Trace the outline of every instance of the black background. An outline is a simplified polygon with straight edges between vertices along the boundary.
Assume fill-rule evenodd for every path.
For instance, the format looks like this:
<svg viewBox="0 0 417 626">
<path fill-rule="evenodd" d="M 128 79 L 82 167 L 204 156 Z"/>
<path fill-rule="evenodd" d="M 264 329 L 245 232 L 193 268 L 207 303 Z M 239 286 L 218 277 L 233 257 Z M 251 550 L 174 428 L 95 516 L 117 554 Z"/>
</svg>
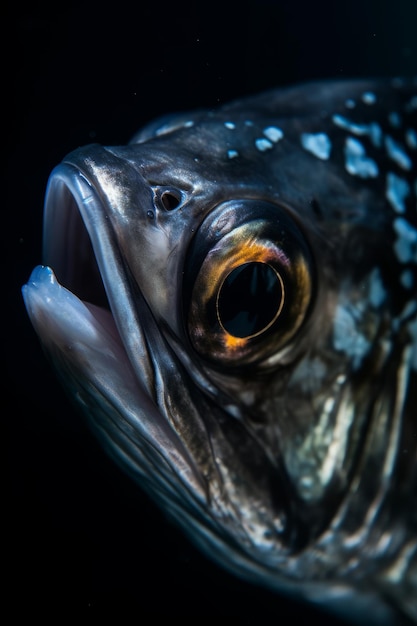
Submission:
<svg viewBox="0 0 417 626">
<path fill-rule="evenodd" d="M 235 579 L 201 556 L 151 502 L 105 456 L 67 400 L 45 360 L 25 312 L 19 289 L 41 259 L 41 228 L 43 199 L 48 173 L 71 149 L 94 141 L 105 145 L 125 143 L 137 129 L 157 115 L 203 106 L 208 108 L 242 95 L 285 84 L 322 77 L 391 76 L 416 74 L 416 44 L 417 4 L 412 0 L 352 0 L 348 2 L 259 1 L 234 3 L 81 2 L 41 5 L 16 4 L 3 13 L 3 129 L 6 140 L 6 194 L 2 208 L 2 243 L 5 289 L 2 309 L 3 369 L 2 419 L 8 460 L 7 493 L 2 509 L 9 531 L 3 533 L 7 575 L 6 599 L 16 613 L 27 609 L 35 619 L 52 614 L 57 624 L 70 613 L 81 618 L 115 611 L 120 624 L 128 623 L 130 614 L 137 623 L 149 623 L 149 616 L 229 617 L 235 623 L 312 624 L 334 624 L 336 619 Z"/>
</svg>

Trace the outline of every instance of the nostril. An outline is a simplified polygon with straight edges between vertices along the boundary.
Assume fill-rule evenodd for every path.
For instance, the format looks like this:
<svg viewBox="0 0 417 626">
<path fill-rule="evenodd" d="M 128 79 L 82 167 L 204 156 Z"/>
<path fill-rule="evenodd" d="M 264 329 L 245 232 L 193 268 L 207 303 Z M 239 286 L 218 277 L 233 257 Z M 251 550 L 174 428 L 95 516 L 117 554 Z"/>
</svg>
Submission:
<svg viewBox="0 0 417 626">
<path fill-rule="evenodd" d="M 163 209 L 167 211 L 171 211 L 177 209 L 181 205 L 182 201 L 182 194 L 178 189 L 158 189 L 155 193 L 155 201 L 158 206 Z"/>
<path fill-rule="evenodd" d="M 177 208 L 181 202 L 181 198 L 172 192 L 164 192 L 161 197 L 161 201 L 165 209 L 170 211 Z"/>
</svg>

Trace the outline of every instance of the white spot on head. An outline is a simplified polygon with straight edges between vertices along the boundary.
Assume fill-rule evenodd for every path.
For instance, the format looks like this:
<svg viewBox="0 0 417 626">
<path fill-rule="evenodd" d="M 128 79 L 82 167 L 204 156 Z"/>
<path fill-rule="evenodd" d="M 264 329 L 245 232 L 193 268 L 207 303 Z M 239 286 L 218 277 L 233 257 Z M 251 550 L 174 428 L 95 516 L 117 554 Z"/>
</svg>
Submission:
<svg viewBox="0 0 417 626">
<path fill-rule="evenodd" d="M 245 389 L 247 390 L 242 391 L 240 395 L 241 400 L 248 406 L 249 406 L 254 404 L 256 400 L 256 396 L 254 391 L 249 389 Z"/>
<path fill-rule="evenodd" d="M 240 408 L 239 407 L 235 405 L 229 404 L 230 405 L 225 405 L 224 407 L 227 412 L 234 417 L 239 419 L 242 417 Z"/>
<path fill-rule="evenodd" d="M 301 143 L 304 149 L 308 151 L 318 158 L 323 160 L 327 160 L 329 158 L 332 146 L 329 138 L 326 134 L 322 133 L 311 134 L 309 133 L 303 133 L 301 136 Z"/>
<path fill-rule="evenodd" d="M 386 198 L 397 213 L 404 213 L 406 209 L 405 204 L 405 200 L 410 193 L 410 188 L 408 182 L 404 179 L 391 172 L 388 172 L 386 180 Z"/>
<path fill-rule="evenodd" d="M 255 140 L 255 144 L 258 150 L 262 152 L 263 152 L 272 148 L 273 144 L 267 139 L 263 138 L 259 138 Z"/>
<path fill-rule="evenodd" d="M 348 98 L 345 102 L 346 109 L 347 108 L 351 109 L 356 107 L 356 102 L 352 99 Z"/>
<path fill-rule="evenodd" d="M 350 174 L 364 178 L 373 178 L 378 176 L 379 171 L 376 163 L 371 158 L 367 157 L 363 145 L 356 139 L 350 137 L 346 139 L 345 146 L 345 165 L 346 169 Z"/>
<path fill-rule="evenodd" d="M 393 226 L 398 238 L 394 244 L 394 250 L 398 259 L 402 263 L 417 262 L 417 231 L 406 219 L 399 217 L 394 220 Z"/>
<path fill-rule="evenodd" d="M 238 156 L 238 151 L 237 151 L 233 149 L 229 149 L 227 153 L 229 159 L 230 159 L 234 158 Z"/>
<path fill-rule="evenodd" d="M 336 309 L 333 330 L 333 344 L 335 349 L 343 352 L 352 359 L 353 367 L 357 368 L 370 348 L 372 340 L 367 336 L 368 328 L 366 321 L 366 316 L 369 308 L 379 309 L 386 299 L 387 293 L 383 283 L 379 267 L 374 267 L 363 282 L 363 296 L 357 299 L 356 303 L 346 296 L 346 292 L 342 289 Z M 340 385 L 345 381 L 341 380 Z"/>
<path fill-rule="evenodd" d="M 385 145 L 387 152 L 388 156 L 400 167 L 405 170 L 410 170 L 412 167 L 412 163 L 410 158 L 405 151 L 404 147 L 393 139 L 392 137 L 386 135 L 385 140 Z"/>
<path fill-rule="evenodd" d="M 302 488 L 306 489 L 310 489 L 314 484 L 314 483 L 313 479 L 311 475 L 305 475 L 300 478 L 300 484 Z"/>
<path fill-rule="evenodd" d="M 401 119 L 400 115 L 396 112 L 390 112 L 388 116 L 388 120 L 392 127 L 397 128 L 399 128 L 401 125 Z"/>
<path fill-rule="evenodd" d="M 279 128 L 273 126 L 269 126 L 271 127 L 268 127 L 263 130 L 263 134 L 271 141 L 275 143 L 282 139 L 284 135 L 283 131 Z"/>
<path fill-rule="evenodd" d="M 336 308 L 333 329 L 333 344 L 335 349 L 344 353 L 348 356 L 352 358 L 353 366 L 355 368 L 359 367 L 363 358 L 369 350 L 370 346 L 370 342 L 365 338 L 358 328 L 358 324 L 361 319 L 357 320 L 354 310 L 351 310 L 348 305 L 338 304 Z"/>
<path fill-rule="evenodd" d="M 413 129 L 407 129 L 405 135 L 405 139 L 407 144 L 412 150 L 416 150 L 417 148 L 417 132 Z"/>
<path fill-rule="evenodd" d="M 235 129 L 236 127 L 235 123 L 231 122 L 225 122 L 224 125 L 226 128 L 231 129 Z"/>
<path fill-rule="evenodd" d="M 376 100 L 376 96 L 374 93 L 370 92 L 364 92 L 362 95 L 362 101 L 366 104 L 370 105 L 375 104 Z"/>
<path fill-rule="evenodd" d="M 383 135 L 381 127 L 375 122 L 368 124 L 358 124 L 349 120 L 341 115 L 335 114 L 332 118 L 333 123 L 339 127 L 352 133 L 357 136 L 369 136 L 374 146 L 379 148 L 382 144 L 382 137 Z"/>
<path fill-rule="evenodd" d="M 400 279 L 401 283 L 406 289 L 410 289 L 413 287 L 414 281 L 414 277 L 413 272 L 409 269 L 405 269 L 401 274 Z"/>
</svg>

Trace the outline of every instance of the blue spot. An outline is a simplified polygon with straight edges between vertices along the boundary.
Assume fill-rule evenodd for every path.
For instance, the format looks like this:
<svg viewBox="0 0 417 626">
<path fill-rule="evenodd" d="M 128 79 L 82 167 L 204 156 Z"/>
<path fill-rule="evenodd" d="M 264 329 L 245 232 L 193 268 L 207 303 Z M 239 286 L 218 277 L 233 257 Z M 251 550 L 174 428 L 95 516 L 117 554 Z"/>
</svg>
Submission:
<svg viewBox="0 0 417 626">
<path fill-rule="evenodd" d="M 322 133 L 311 134 L 309 133 L 303 133 L 301 136 L 301 143 L 304 149 L 308 151 L 318 158 L 323 160 L 327 160 L 329 158 L 332 146 L 329 138 L 326 134 Z"/>
<path fill-rule="evenodd" d="M 356 107 L 356 102 L 352 99 L 347 99 L 345 102 L 345 107 L 351 109 Z"/>
<path fill-rule="evenodd" d="M 272 148 L 273 144 L 267 139 L 263 138 L 259 138 L 255 140 L 255 144 L 258 150 L 262 152 L 263 152 Z"/>
<path fill-rule="evenodd" d="M 230 159 L 234 158 L 238 156 L 238 151 L 237 151 L 233 149 L 229 149 L 227 153 L 229 159 Z"/>
<path fill-rule="evenodd" d="M 413 273 L 410 269 L 406 269 L 401 273 L 400 280 L 405 289 L 410 289 L 413 287 L 414 281 L 414 277 Z"/>
<path fill-rule="evenodd" d="M 411 149 L 416 150 L 417 148 L 417 132 L 413 129 L 407 129 L 405 135 L 405 139 L 407 144 Z"/>
<path fill-rule="evenodd" d="M 263 134 L 271 141 L 275 143 L 282 139 L 284 135 L 283 131 L 279 128 L 273 126 L 269 126 L 271 127 L 268 127 L 263 130 Z"/>
<path fill-rule="evenodd" d="M 411 316 L 415 316 L 417 311 L 416 302 L 410 299 L 403 308 L 401 314 L 397 317 L 393 319 L 392 324 L 393 329 L 396 331 L 402 326 L 404 321 Z M 410 329 L 411 324 L 409 319 L 408 321 L 408 328 Z M 412 324 L 417 323 L 417 316 Z M 414 338 L 417 340 L 417 333 Z M 416 357 L 417 355 L 417 344 L 416 347 Z M 415 329 L 417 331 L 417 325 Z"/>
<path fill-rule="evenodd" d="M 246 120 L 245 123 L 246 126 L 253 126 L 253 122 L 250 120 Z"/>
<path fill-rule="evenodd" d="M 404 213 L 406 209 L 405 204 L 405 200 L 410 193 L 410 187 L 407 181 L 393 173 L 389 172 L 386 179 L 386 198 L 397 213 Z"/>
<path fill-rule="evenodd" d="M 386 291 L 383 285 L 379 269 L 374 267 L 370 275 L 370 282 L 369 301 L 373 307 L 378 308 L 384 301 L 386 297 Z"/>
<path fill-rule="evenodd" d="M 339 127 L 352 133 L 357 136 L 369 136 L 374 146 L 379 148 L 382 144 L 382 138 L 383 134 L 380 125 L 374 122 L 369 124 L 357 124 L 340 115 L 336 114 L 332 118 L 333 123 Z"/>
<path fill-rule="evenodd" d="M 193 126 L 194 125 L 194 121 L 190 120 L 184 123 L 184 127 L 188 128 Z"/>
<path fill-rule="evenodd" d="M 362 101 L 366 104 L 370 105 L 375 104 L 376 100 L 376 97 L 374 93 L 370 92 L 366 92 L 362 94 Z"/>
<path fill-rule="evenodd" d="M 369 350 L 370 346 L 370 342 L 360 331 L 360 320 L 350 306 L 339 303 L 336 308 L 334 317 L 333 336 L 333 346 L 338 351 L 344 352 L 347 356 L 351 358 L 353 366 L 356 370 L 359 367 L 364 357 Z"/>
<path fill-rule="evenodd" d="M 235 129 L 236 127 L 235 123 L 231 122 L 225 122 L 224 125 L 226 128 L 231 129 Z"/>
<path fill-rule="evenodd" d="M 394 250 L 398 259 L 402 263 L 417 262 L 417 231 L 406 219 L 399 217 L 394 220 L 393 226 L 398 238 L 394 244 Z"/>
<path fill-rule="evenodd" d="M 390 123 L 392 127 L 397 128 L 399 128 L 401 125 L 401 119 L 400 115 L 396 112 L 391 112 L 388 116 L 389 123 Z"/>
<path fill-rule="evenodd" d="M 400 167 L 405 170 L 410 170 L 412 166 L 412 163 L 410 158 L 405 151 L 404 147 L 393 139 L 392 137 L 386 135 L 385 140 L 385 145 L 387 152 L 388 156 Z"/>
<path fill-rule="evenodd" d="M 357 140 L 353 138 L 347 138 L 345 144 L 345 165 L 346 169 L 350 174 L 364 178 L 374 178 L 378 176 L 379 171 L 376 163 L 371 158 L 367 157 L 363 145 Z"/>
</svg>

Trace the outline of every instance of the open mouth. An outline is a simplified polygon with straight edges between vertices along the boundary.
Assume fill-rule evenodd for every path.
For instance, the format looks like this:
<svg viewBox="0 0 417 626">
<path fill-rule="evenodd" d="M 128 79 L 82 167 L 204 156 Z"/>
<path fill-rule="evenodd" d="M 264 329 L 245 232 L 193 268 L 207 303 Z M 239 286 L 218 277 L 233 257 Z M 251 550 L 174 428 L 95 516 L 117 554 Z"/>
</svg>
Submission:
<svg viewBox="0 0 417 626">
<path fill-rule="evenodd" d="M 44 266 L 35 268 L 27 284 L 23 288 L 23 295 L 30 318 L 44 344 L 71 345 L 79 341 L 95 343 L 99 337 L 103 345 L 112 337 L 124 352 L 123 341 L 117 329 L 122 327 L 123 321 L 116 322 L 116 300 L 123 296 L 128 300 L 128 288 L 126 284 L 124 268 L 112 227 L 106 215 L 106 209 L 97 191 L 84 174 L 71 164 L 63 163 L 56 168 L 51 175 L 46 193 L 44 219 Z M 124 360 L 128 360 L 125 353 Z"/>
<path fill-rule="evenodd" d="M 100 247 L 100 233 L 97 233 L 97 221 L 104 215 L 105 210 L 96 192 L 86 177 L 70 165 L 65 164 L 57 167 L 53 172 L 49 182 L 45 201 L 44 224 L 44 263 L 53 269 L 59 283 L 77 296 L 81 300 L 110 310 L 110 307 L 102 276 L 105 265 L 99 269 L 96 253 L 93 248 L 92 239 Z M 108 231 L 109 225 L 108 220 L 101 220 Z"/>
<path fill-rule="evenodd" d="M 98 266 L 89 235 L 75 198 L 63 177 L 58 175 L 50 180 L 45 203 L 44 247 L 44 263 L 53 269 L 59 283 L 77 296 L 80 300 L 108 309 L 110 308 L 100 271 Z"/>
<path fill-rule="evenodd" d="M 99 186 L 94 186 L 80 170 L 72 164 L 64 163 L 56 168 L 51 176 L 46 196 L 44 222 L 44 260 L 48 265 L 36 267 L 22 291 L 29 317 L 47 353 L 64 385 L 86 414 L 93 430 L 116 461 L 141 480 L 145 474 L 149 484 L 168 483 L 174 468 L 178 466 L 180 475 L 186 475 L 192 489 L 202 493 L 204 489 L 201 477 L 195 469 L 181 440 L 169 424 L 169 420 L 155 401 L 155 370 L 158 366 L 160 342 L 159 330 L 142 294 L 130 279 L 128 268 L 122 256 Z M 161 464 L 161 457 L 167 461 Z"/>
</svg>

